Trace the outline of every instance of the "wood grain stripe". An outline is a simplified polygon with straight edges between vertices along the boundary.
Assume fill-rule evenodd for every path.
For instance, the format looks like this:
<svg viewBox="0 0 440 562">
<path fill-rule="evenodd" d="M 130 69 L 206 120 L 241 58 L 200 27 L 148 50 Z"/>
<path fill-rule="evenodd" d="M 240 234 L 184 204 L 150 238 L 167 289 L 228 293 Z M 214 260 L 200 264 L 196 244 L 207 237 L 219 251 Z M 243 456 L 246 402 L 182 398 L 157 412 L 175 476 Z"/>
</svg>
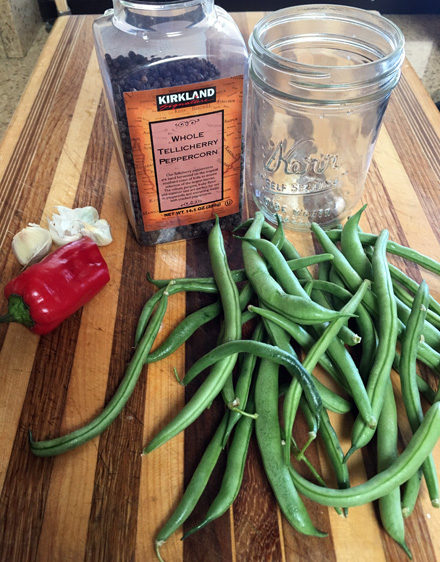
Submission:
<svg viewBox="0 0 440 562">
<path fill-rule="evenodd" d="M 34 546 L 38 544 L 54 459 L 40 459 L 33 456 L 29 449 L 28 430 L 32 430 L 36 440 L 59 436 L 63 411 L 65 407 L 66 397 L 76 344 L 76 338 L 81 318 L 81 310 L 48 336 L 40 340 L 28 386 L 4 482 L 3 490 L 0 499 L 0 521 L 8 523 L 8 513 L 16 512 L 21 515 L 14 526 L 5 524 L 0 527 L 0 544 L 4 545 L 3 552 L 5 559 L 13 561 L 24 560 L 31 562 L 36 559 L 36 550 Z M 26 482 L 27 493 L 23 493 L 22 482 Z M 63 361 L 56 360 L 62 355 Z M 20 541 L 15 540 L 20 536 Z"/>
<path fill-rule="evenodd" d="M 13 218 L 8 227 L 8 236 L 0 250 L 0 262 L 10 256 L 4 267 L 4 275 L 0 281 L 0 286 L 19 273 L 20 266 L 12 254 L 10 240 L 14 234 L 30 222 L 38 223 L 47 228 L 47 217 L 51 217 L 56 205 L 73 206 L 75 196 L 83 162 L 88 146 L 92 146 L 88 141 L 94 126 L 94 119 L 102 89 L 95 57 L 91 57 L 89 64 L 84 66 L 85 70 L 83 87 L 69 99 L 71 113 L 70 118 L 66 117 L 62 123 L 56 123 L 52 117 L 47 117 L 46 134 L 53 127 L 57 127 L 58 138 L 54 133 L 47 144 L 35 146 L 34 158 L 31 153 L 32 164 L 28 170 L 26 164 L 28 156 L 26 145 L 22 152 L 17 151 L 14 155 L 16 166 L 23 174 L 20 185 L 16 190 L 17 196 L 21 198 L 20 204 L 10 206 L 17 209 Z M 49 151 L 60 159 L 57 164 L 40 171 L 39 164 L 45 151 Z M 107 164 L 111 153 L 108 143 L 103 143 L 107 156 Z M 30 129 L 26 134 L 37 137 L 37 132 Z M 5 334 L 4 328 L 0 333 L 0 343 Z M 75 76 L 77 70 L 74 66 L 71 70 Z M 100 131 L 108 132 L 108 126 Z M 106 138 L 111 140 L 111 136 L 107 134 Z M 85 113 L 90 119 L 84 119 Z M 90 195 L 93 191 L 89 188 Z"/>
<path fill-rule="evenodd" d="M 15 438 L 16 430 L 19 422 L 28 383 L 39 341 L 39 337 L 20 325 L 10 325 L 0 353 L 0 363 L 2 367 L 0 371 L 0 385 L 2 390 L 0 394 L 0 489 L 2 489 Z"/>
<path fill-rule="evenodd" d="M 390 104 L 387 112 L 386 127 L 401 161 L 411 181 L 414 190 L 417 194 L 425 215 L 427 216 L 437 240 L 440 240 L 440 230 L 435 210 L 440 206 L 440 196 L 438 187 L 440 182 L 440 158 L 437 152 L 440 148 L 440 140 L 436 136 L 432 126 L 426 122 L 426 117 L 418 103 L 414 102 L 408 107 L 406 90 L 410 90 L 403 79 L 401 83 L 402 87 L 396 90 L 396 96 Z M 420 127 L 423 127 L 424 134 L 420 134 Z"/>
<path fill-rule="evenodd" d="M 89 513 L 85 559 L 87 561 L 133 560 L 135 550 L 137 521 L 137 509 L 139 494 L 144 403 L 146 378 L 140 376 L 134 391 L 120 415 L 100 437 L 91 508 Z M 111 399 L 120 383 L 133 352 L 135 322 L 126 323 L 127 313 L 131 312 L 135 318 L 143 302 L 143 295 L 138 290 L 138 280 L 134 272 L 140 261 L 133 259 L 137 250 L 137 244 L 130 229 L 127 233 L 124 256 L 121 271 L 121 281 L 108 376 L 105 404 Z M 148 257 L 144 255 L 144 267 L 149 267 Z M 114 450 L 118 450 L 118 454 L 114 455 Z"/>
<path fill-rule="evenodd" d="M 76 80 L 68 89 L 59 87 L 63 84 L 65 70 L 68 65 L 72 65 L 72 59 L 69 55 L 70 49 L 70 42 L 78 38 L 81 31 L 80 20 L 72 20 L 66 27 L 60 46 L 48 69 L 34 102 L 12 156 L 2 178 L 0 189 L 4 203 L 0 220 L 0 245 L 3 245 L 9 229 L 15 233 L 15 229 L 11 223 L 12 213 L 16 210 L 18 202 L 23 192 L 27 200 L 31 198 L 32 190 L 35 185 L 35 178 L 29 177 L 29 173 L 32 169 L 32 165 L 39 164 L 40 160 L 38 150 L 53 150 L 54 158 L 63 144 L 63 139 L 58 136 L 66 133 L 69 119 L 68 112 L 64 117 L 64 128 L 57 118 L 57 122 L 52 121 L 55 114 L 54 105 L 58 100 L 63 103 L 67 103 L 67 97 L 63 93 L 68 92 L 74 104 L 81 85 L 81 79 Z M 77 67 L 73 69 L 71 75 L 81 78 L 85 68 L 78 58 L 73 60 Z M 54 141 L 52 148 L 46 140 L 43 147 L 41 142 L 44 131 L 47 139 Z M 43 194 L 45 190 L 41 189 L 40 201 L 44 200 Z M 87 53 L 83 53 L 84 59 L 88 59 Z M 61 94 L 64 99 L 58 99 Z M 65 105 L 67 112 L 69 106 Z"/>
<path fill-rule="evenodd" d="M 142 458 L 141 481 L 141 489 L 139 501 L 139 510 L 142 526 L 138 528 L 136 549 L 140 560 L 153 560 L 155 556 L 154 551 L 154 538 L 179 502 L 183 492 L 184 434 L 181 433 L 157 450 Z M 185 349 L 181 348 L 169 357 L 157 363 L 148 365 L 144 420 L 143 445 L 149 442 L 156 432 L 167 423 L 184 404 L 185 394 L 184 389 L 177 382 L 172 371 L 175 366 L 180 374 L 184 372 Z M 149 271 L 157 278 L 169 278 L 186 276 L 186 248 L 184 242 L 178 242 L 169 246 L 156 246 L 155 251 L 155 262 Z M 169 335 L 185 315 L 185 295 L 181 293 L 170 297 L 165 318 L 158 337 L 157 346 Z M 162 548 L 165 559 L 181 561 L 183 553 L 183 545 L 177 532 L 173 535 Z"/>
<path fill-rule="evenodd" d="M 103 407 L 110 361 L 112 336 L 114 328 L 127 229 L 127 216 L 119 204 L 118 189 L 121 185 L 121 179 L 115 155 L 110 166 L 100 166 L 107 160 L 97 161 L 96 166 L 101 172 L 101 183 L 111 185 L 112 189 L 102 190 L 103 202 L 101 211 L 112 218 L 112 231 L 114 240 L 111 246 L 101 249 L 112 274 L 110 283 L 84 308 L 72 370 L 61 428 L 62 434 L 85 424 L 97 414 Z M 75 562 L 84 558 L 88 520 L 94 485 L 94 472 L 87 469 L 95 464 L 98 452 L 98 439 L 94 439 L 82 447 L 60 456 L 55 459 L 46 506 L 38 552 L 37 561 L 46 562 L 48 553 L 53 562 Z M 67 511 L 62 507 L 69 504 L 72 508 Z"/>
<path fill-rule="evenodd" d="M 229 516 L 227 512 L 223 517 L 216 520 L 197 533 L 185 539 L 183 546 L 183 558 L 185 562 L 196 559 L 204 562 L 222 560 L 232 560 L 232 540 Z M 224 405 L 220 395 L 185 432 L 184 467 L 184 485 L 187 486 L 200 460 L 203 453 L 219 424 L 224 412 Z M 196 507 L 184 526 L 184 532 L 202 521 L 211 503 L 217 492 L 224 470 L 226 459 L 226 452 L 221 456 L 212 474 L 211 478 Z M 187 242 L 186 275 L 202 277 L 213 275 L 205 237 Z M 185 357 L 185 367 L 186 371 L 197 360 L 201 353 L 200 342 L 203 341 L 207 349 L 211 349 L 218 338 L 219 332 L 219 319 L 216 320 L 202 328 L 199 333 L 189 340 L 186 346 Z M 208 302 L 213 302 L 217 297 L 203 295 L 198 293 L 187 293 L 186 308 L 188 313 L 202 307 Z M 185 400 L 189 401 L 209 371 L 199 376 L 186 387 Z M 226 252 L 231 238 L 226 237 L 224 241 Z M 201 552 L 200 545 L 202 540 L 205 546 Z"/>
<path fill-rule="evenodd" d="M 432 227 L 428 218 L 423 211 L 420 201 L 415 194 L 410 180 L 392 142 L 387 130 L 383 127 L 376 147 L 374 159 L 386 186 L 393 206 L 393 213 L 396 218 L 396 223 L 401 225 L 401 231 L 404 235 L 406 240 L 405 244 L 435 259 L 440 260 L 440 242 L 436 238 Z M 430 286 L 435 287 L 437 279 L 435 275 L 426 272 L 425 278 Z M 413 219 L 415 212 L 421 215 L 416 224 Z M 420 231 L 424 232 L 424 236 L 420 237 Z M 394 163 L 391 172 L 390 162 Z"/>
<path fill-rule="evenodd" d="M 411 126 L 415 138 L 416 138 L 426 154 L 428 165 L 432 165 L 435 169 L 440 170 L 440 139 L 435 130 L 432 120 L 428 119 L 426 114 L 419 101 L 410 87 L 406 77 L 402 76 L 399 86 L 396 90 L 396 98 Z M 439 123 L 440 118 L 436 118 Z"/>
</svg>

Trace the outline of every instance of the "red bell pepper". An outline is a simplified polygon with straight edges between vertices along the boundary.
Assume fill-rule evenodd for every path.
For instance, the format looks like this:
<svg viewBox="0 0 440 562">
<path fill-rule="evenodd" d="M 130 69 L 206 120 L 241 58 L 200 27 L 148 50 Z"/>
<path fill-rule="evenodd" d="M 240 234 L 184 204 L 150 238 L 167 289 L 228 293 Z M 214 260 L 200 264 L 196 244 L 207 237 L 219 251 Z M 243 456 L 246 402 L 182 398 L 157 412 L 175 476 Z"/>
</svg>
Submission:
<svg viewBox="0 0 440 562">
<path fill-rule="evenodd" d="M 4 293 L 8 301 L 8 314 L 0 318 L 0 322 L 18 322 L 23 324 L 36 334 L 45 334 L 53 330 L 67 318 L 93 298 L 106 284 L 110 279 L 108 268 L 96 243 L 90 237 L 84 237 L 55 250 L 39 263 L 33 265 L 24 271 L 5 286 Z"/>
</svg>

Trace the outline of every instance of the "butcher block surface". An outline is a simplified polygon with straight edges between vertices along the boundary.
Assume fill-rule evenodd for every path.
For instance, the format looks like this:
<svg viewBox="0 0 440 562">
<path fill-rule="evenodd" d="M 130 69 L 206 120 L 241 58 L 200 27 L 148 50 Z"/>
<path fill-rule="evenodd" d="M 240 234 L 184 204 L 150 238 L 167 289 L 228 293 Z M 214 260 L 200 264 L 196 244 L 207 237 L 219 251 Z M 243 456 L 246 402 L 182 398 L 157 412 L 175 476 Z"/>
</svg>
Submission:
<svg viewBox="0 0 440 562">
<path fill-rule="evenodd" d="M 147 271 L 155 278 L 211 275 L 206 238 L 150 247 L 137 245 L 122 203 L 122 180 L 117 164 L 93 43 L 92 16 L 66 16 L 58 19 L 0 148 L 0 287 L 21 271 L 11 249 L 12 236 L 30 222 L 46 225 L 56 206 L 78 207 L 92 204 L 111 224 L 114 243 L 101 249 L 110 269 L 111 281 L 94 299 L 49 335 L 38 337 L 19 324 L 0 325 L 0 562 L 149 562 L 155 560 L 154 537 L 176 505 L 224 411 L 220 398 L 189 428 L 147 456 L 141 454 L 144 445 L 168 422 L 197 389 L 198 380 L 185 388 L 176 382 L 173 367 L 181 374 L 217 340 L 218 322 L 209 323 L 169 358 L 145 368 L 128 403 L 117 419 L 100 437 L 55 458 L 37 458 L 29 451 L 28 430 L 38 440 L 62 435 L 92 419 L 112 397 L 132 355 L 136 324 L 143 304 L 156 290 L 147 280 Z M 161 549 L 165 561 L 170 562 L 401 561 L 407 556 L 381 529 L 375 504 L 350 509 L 346 519 L 334 510 L 305 501 L 315 525 L 329 534 L 326 538 L 305 537 L 292 529 L 280 513 L 265 476 L 256 443 L 252 439 L 240 493 L 229 512 L 183 542 L 179 530 Z M 364 230 L 377 233 L 383 228 L 389 229 L 391 239 L 440 260 L 440 115 L 410 65 L 405 61 L 402 78 L 391 99 L 379 137 L 361 204 L 368 203 L 361 225 Z M 407 543 L 416 562 L 440 560 L 440 511 L 432 508 L 424 483 L 414 513 L 406 522 Z M 205 295 L 180 293 L 172 296 L 158 338 L 161 342 L 186 314 L 213 300 Z M 183 527 L 186 531 L 202 519 L 219 486 L 226 461 L 222 456 L 193 514 Z M 374 452 L 357 453 L 349 460 L 353 486 L 375 472 Z M 440 298 L 440 279 L 408 262 L 389 257 L 418 282 L 425 277 L 435 298 Z M 231 268 L 242 267 L 240 244 L 229 232 L 223 234 Z M 262 13 L 233 13 L 246 40 Z M 290 238 L 303 256 L 316 251 L 310 234 L 290 234 Z M 308 455 L 324 476 L 329 474 L 321 446 L 313 443 Z M 410 438 L 407 424 L 402 423 L 400 447 Z M 244 214 L 253 214 L 250 201 L 246 198 Z M 342 432 L 342 445 L 347 450 L 349 436 Z M 433 453 L 440 468 L 440 446 Z M 300 440 L 306 435 L 305 427 L 298 429 Z M 6 312 L 6 301 L 1 302 L 1 314 Z M 337 416 L 331 416 L 339 432 Z"/>
</svg>

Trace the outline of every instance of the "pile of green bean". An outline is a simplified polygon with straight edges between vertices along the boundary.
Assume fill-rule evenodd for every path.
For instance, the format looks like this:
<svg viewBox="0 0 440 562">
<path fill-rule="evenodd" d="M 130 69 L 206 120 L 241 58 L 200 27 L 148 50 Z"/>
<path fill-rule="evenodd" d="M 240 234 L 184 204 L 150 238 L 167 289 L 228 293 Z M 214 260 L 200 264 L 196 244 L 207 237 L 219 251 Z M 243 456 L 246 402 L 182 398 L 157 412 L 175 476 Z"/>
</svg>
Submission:
<svg viewBox="0 0 440 562">
<path fill-rule="evenodd" d="M 202 521 L 183 536 L 189 536 L 226 512 L 239 493 L 251 433 L 255 432 L 266 474 L 283 514 L 295 529 L 307 535 L 325 536 L 311 521 L 300 494 L 347 514 L 347 508 L 378 500 L 380 519 L 385 530 L 411 556 L 404 537 L 404 520 L 412 511 L 424 476 L 433 506 L 439 506 L 439 491 L 432 451 L 440 435 L 440 410 L 436 394 L 417 372 L 417 360 L 422 361 L 438 374 L 440 367 L 440 339 L 437 302 L 430 296 L 426 283 L 417 284 L 387 262 L 387 252 L 398 253 L 439 274 L 439 263 L 389 241 L 386 229 L 376 236 L 360 233 L 359 220 L 364 208 L 349 219 L 343 228 L 326 232 L 313 223 L 312 230 L 325 253 L 303 259 L 285 237 L 281 222 L 276 229 L 266 223 L 260 212 L 240 227 L 247 230 L 242 239 L 244 270 L 230 272 L 218 223 L 212 230 L 208 240 L 214 278 L 175 280 L 179 284 L 196 283 L 203 288 L 213 285 L 218 288 L 219 301 L 188 316 L 183 333 L 177 328 L 162 346 L 162 352 L 171 353 L 203 323 L 221 314 L 222 318 L 218 345 L 191 366 L 181 382 L 187 385 L 206 368 L 211 370 L 190 401 L 152 440 L 143 451 L 149 453 L 184 429 L 197 418 L 221 392 L 226 406 L 224 417 L 202 458 L 178 506 L 156 538 L 156 546 L 159 559 L 159 548 L 188 518 L 197 504 L 222 450 L 228 441 L 226 468 L 218 494 Z M 369 444 L 374 435 L 377 449 L 377 474 L 363 484 L 351 487 L 346 460 L 357 450 Z M 393 368 L 400 374 L 403 400 L 413 435 L 405 450 L 399 456 L 397 445 L 398 433 L 396 403 L 391 378 Z M 338 489 L 330 489 L 306 457 L 306 448 L 318 436 L 321 440 L 334 471 Z M 328 411 L 354 415 L 351 448 L 344 454 L 331 422 Z M 309 438 L 301 449 L 293 438 L 293 425 L 299 410 L 304 415 L 309 427 Z M 341 392 L 335 392 L 312 374 L 318 363 L 333 378 Z M 251 339 L 241 340 L 241 324 L 252 320 L 255 326 Z M 296 472 L 294 459 L 307 465 L 314 483 Z M 151 280 L 162 290 L 170 286 L 171 280 Z M 292 376 L 286 386 L 280 373 L 281 366 Z M 318 273 L 315 279 L 307 267 L 318 263 Z M 429 401 L 430 407 L 424 415 L 421 394 Z M 237 378 L 232 379 L 237 360 L 239 365 Z M 278 414 L 281 399 L 283 403 L 282 416 Z M 239 293 L 238 282 L 245 282 Z M 298 348 L 305 357 L 300 361 Z"/>
<path fill-rule="evenodd" d="M 104 431 L 124 407 L 145 364 L 153 363 L 171 354 L 207 322 L 219 318 L 218 344 L 191 366 L 179 383 L 186 385 L 208 368 L 209 372 L 185 406 L 146 446 L 143 453 L 149 453 L 191 425 L 220 394 L 226 407 L 224 415 L 178 505 L 156 537 L 156 552 L 161 561 L 160 547 L 191 515 L 223 450 L 227 452 L 226 469 L 217 495 L 202 522 L 185 534 L 189 536 L 226 512 L 240 491 L 250 438 L 255 433 L 267 478 L 284 516 L 297 531 L 311 536 L 326 536 L 313 524 L 300 495 L 347 514 L 347 508 L 378 500 L 380 518 L 385 531 L 412 557 L 405 541 L 404 518 L 411 514 L 424 479 L 433 506 L 440 506 L 438 481 L 432 451 L 440 436 L 440 390 L 433 390 L 418 372 L 420 362 L 440 375 L 440 305 L 430 294 L 426 282 L 418 284 L 387 261 L 387 252 L 398 255 L 440 275 L 440 263 L 388 240 L 387 229 L 376 235 L 362 233 L 358 225 L 364 207 L 340 228 L 324 232 L 316 223 L 310 226 L 324 253 L 302 258 L 286 237 L 280 220 L 276 228 L 268 224 L 260 212 L 240 226 L 244 269 L 230 271 L 218 219 L 207 239 L 214 277 L 150 280 L 159 289 L 144 306 L 137 328 L 135 354 L 114 397 L 94 421 L 68 435 L 45 441 L 31 441 L 31 449 L 37 456 L 52 456 L 74 448 Z M 171 295 L 181 291 L 198 291 L 217 295 L 218 300 L 188 315 L 155 351 L 151 351 Z M 376 445 L 377 474 L 361 485 L 351 487 L 347 460 L 358 448 Z M 396 400 L 391 377 L 392 369 L 400 376 L 402 399 L 413 436 L 399 455 Z M 307 448 L 317 437 L 322 442 L 338 486 L 330 489 L 307 457 Z M 350 449 L 344 453 L 328 412 L 353 416 Z M 301 448 L 294 437 L 293 425 L 300 412 L 310 428 L 306 442 Z M 246 340 L 242 336 L 242 326 L 252 321 L 252 336 Z M 309 469 L 310 480 L 297 473 L 298 462 Z M 316 276 L 307 269 L 315 265 Z M 327 376 L 335 382 L 329 388 Z"/>
</svg>

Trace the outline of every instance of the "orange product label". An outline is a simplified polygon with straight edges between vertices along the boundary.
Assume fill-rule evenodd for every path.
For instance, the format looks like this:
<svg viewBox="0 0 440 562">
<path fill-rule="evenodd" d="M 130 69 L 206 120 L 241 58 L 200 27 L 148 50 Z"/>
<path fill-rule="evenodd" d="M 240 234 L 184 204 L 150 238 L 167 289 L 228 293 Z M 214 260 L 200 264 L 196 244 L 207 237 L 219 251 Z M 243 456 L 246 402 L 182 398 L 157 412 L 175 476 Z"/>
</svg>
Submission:
<svg viewBox="0 0 440 562">
<path fill-rule="evenodd" d="M 239 212 L 240 196 L 241 142 L 243 91 L 243 75 L 217 80 L 164 89 L 129 92 L 124 93 L 124 97 L 145 231 L 150 231 L 186 225 L 212 219 L 215 215 L 224 216 Z"/>
</svg>

